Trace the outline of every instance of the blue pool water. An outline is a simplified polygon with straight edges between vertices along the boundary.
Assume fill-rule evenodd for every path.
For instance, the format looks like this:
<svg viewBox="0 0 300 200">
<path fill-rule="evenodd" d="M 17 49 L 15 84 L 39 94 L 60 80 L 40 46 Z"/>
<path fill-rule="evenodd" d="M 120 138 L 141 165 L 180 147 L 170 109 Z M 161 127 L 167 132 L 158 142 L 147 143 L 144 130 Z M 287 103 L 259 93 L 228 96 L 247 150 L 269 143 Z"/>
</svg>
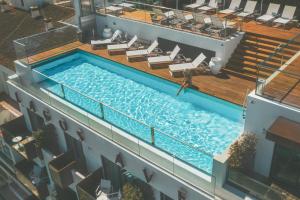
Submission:
<svg viewBox="0 0 300 200">
<path fill-rule="evenodd" d="M 243 128 L 242 111 L 240 107 L 227 102 L 193 90 L 187 90 L 177 97 L 176 92 L 180 86 L 170 82 L 100 57 L 92 55 L 82 51 L 76 51 L 58 59 L 42 64 L 35 69 L 41 73 L 62 84 L 64 91 L 66 100 L 99 117 L 103 117 L 99 104 L 87 97 L 90 97 L 111 107 L 103 106 L 104 119 L 109 122 L 137 137 L 150 143 L 151 139 L 151 132 L 149 127 L 132 120 L 125 116 L 113 110 L 114 109 L 148 125 L 155 128 L 155 146 L 206 172 L 211 173 L 212 167 L 212 156 L 223 152 L 239 135 Z M 46 88 L 57 95 L 62 96 L 62 87 L 49 80 L 45 80 L 40 83 Z M 73 90 L 78 91 L 86 96 L 81 95 Z"/>
</svg>

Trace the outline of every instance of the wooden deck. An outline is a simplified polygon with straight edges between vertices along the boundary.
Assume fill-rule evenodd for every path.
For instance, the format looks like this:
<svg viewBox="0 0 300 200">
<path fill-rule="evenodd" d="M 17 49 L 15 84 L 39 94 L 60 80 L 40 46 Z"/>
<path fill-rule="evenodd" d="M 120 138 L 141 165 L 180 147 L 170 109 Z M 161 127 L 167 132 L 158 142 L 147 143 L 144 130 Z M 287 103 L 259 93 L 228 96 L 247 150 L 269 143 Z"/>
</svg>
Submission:
<svg viewBox="0 0 300 200">
<path fill-rule="evenodd" d="M 193 84 L 195 88 L 200 91 L 208 94 L 225 100 L 231 102 L 235 104 L 242 105 L 247 91 L 253 90 L 255 87 L 255 83 L 251 81 L 241 78 L 229 75 L 223 75 L 218 77 L 208 74 L 200 74 L 193 77 Z M 106 49 L 93 50 L 89 44 L 84 44 L 77 42 L 67 45 L 54 49 L 53 48 L 49 54 L 49 51 L 35 55 L 29 58 L 29 60 L 34 61 L 30 64 L 55 56 L 64 52 L 67 52 L 73 49 L 78 49 L 83 50 L 88 52 L 111 60 L 125 65 L 145 72 L 171 81 L 176 83 L 181 84 L 184 78 L 172 78 L 168 70 L 168 67 L 160 69 L 149 69 L 147 61 L 132 62 L 128 62 L 125 55 L 115 55 L 111 56 L 108 54 Z"/>
<path fill-rule="evenodd" d="M 242 31 L 254 33 L 264 35 L 281 39 L 288 39 L 293 37 L 300 33 L 300 28 L 298 28 L 293 25 L 289 27 L 287 26 L 286 28 L 282 27 L 283 26 L 279 27 L 277 25 L 263 24 L 259 23 L 254 20 L 242 21 L 241 23 L 241 19 L 232 15 L 230 17 L 222 15 L 223 14 L 215 14 L 222 18 L 227 17 L 228 20 L 233 23 L 241 27 Z M 123 11 L 119 17 L 135 20 L 148 23 L 153 24 L 153 22 L 151 18 L 151 12 L 146 10 L 137 9 L 137 10 L 129 12 L 127 11 Z M 184 11 L 185 15 L 189 14 L 193 14 L 194 13 L 188 11 Z M 181 29 L 186 31 L 191 32 L 191 31 L 185 29 Z M 177 25 L 176 28 L 180 28 Z"/>
<path fill-rule="evenodd" d="M 208 94 L 242 106 L 247 90 L 251 90 L 255 88 L 255 83 L 244 79 L 228 75 L 227 77 L 226 75 L 218 77 L 208 74 L 200 74 L 193 77 L 193 84 L 197 90 Z M 107 50 L 92 50 L 90 45 L 83 45 L 78 48 L 80 49 L 100 56 L 123 64 L 148 73 L 171 81 L 177 83 L 182 84 L 183 78 L 172 78 L 169 72 L 168 67 L 160 69 L 149 69 L 147 61 L 133 62 L 128 62 L 125 55 L 118 55 L 110 56 L 107 52 Z"/>
<path fill-rule="evenodd" d="M 299 69 L 300 63 L 300 53 L 298 53 L 298 55 L 289 65 L 285 67 L 282 74 L 282 72 L 278 74 L 267 85 L 264 90 L 264 94 L 273 99 L 280 102 L 293 106 L 298 107 L 300 108 L 300 67 Z"/>
</svg>

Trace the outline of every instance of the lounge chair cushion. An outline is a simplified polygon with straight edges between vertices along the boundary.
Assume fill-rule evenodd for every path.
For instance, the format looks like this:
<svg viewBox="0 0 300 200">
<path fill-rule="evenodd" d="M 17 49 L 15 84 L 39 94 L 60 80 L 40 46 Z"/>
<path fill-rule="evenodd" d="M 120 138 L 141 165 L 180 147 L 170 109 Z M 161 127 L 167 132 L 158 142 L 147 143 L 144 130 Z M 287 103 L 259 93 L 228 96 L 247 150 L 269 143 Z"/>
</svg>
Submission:
<svg viewBox="0 0 300 200">
<path fill-rule="evenodd" d="M 285 19 L 280 17 L 280 18 L 275 19 L 274 21 L 275 23 L 286 24 L 290 22 L 292 20 L 288 19 Z"/>
<path fill-rule="evenodd" d="M 122 9 L 122 7 L 113 6 L 109 6 L 107 7 L 106 8 L 106 9 L 114 12 L 119 11 L 123 10 Z"/>
<path fill-rule="evenodd" d="M 171 62 L 173 60 L 169 57 L 171 56 L 159 56 L 155 57 L 150 57 L 149 56 L 148 61 L 150 64 L 157 63 Z"/>
<path fill-rule="evenodd" d="M 194 9 L 201 6 L 205 3 L 205 0 L 197 0 L 195 3 L 187 5 L 186 7 L 185 5 L 185 8 L 189 8 Z"/>
<path fill-rule="evenodd" d="M 244 11 L 246 13 L 248 13 L 253 14 L 255 10 L 256 4 L 257 6 L 257 1 L 248 0 L 245 6 Z"/>
<path fill-rule="evenodd" d="M 198 10 L 208 11 L 214 9 L 216 9 L 208 6 L 204 6 L 197 9 L 200 9 Z"/>
<path fill-rule="evenodd" d="M 238 13 L 237 16 L 242 17 L 246 17 L 254 13 L 240 12 L 242 13 Z"/>
<path fill-rule="evenodd" d="M 118 4 L 118 6 L 128 8 L 133 8 L 134 6 L 134 4 L 128 3 L 120 3 L 122 4 Z"/>
<path fill-rule="evenodd" d="M 148 54 L 148 53 L 147 49 L 143 49 L 141 50 L 127 51 L 126 53 L 127 57 L 128 57 L 143 56 Z"/>
<path fill-rule="evenodd" d="M 200 5 L 195 3 L 193 4 L 191 4 L 184 7 L 194 9 L 201 6 L 202 5 Z"/>
<path fill-rule="evenodd" d="M 102 40 L 91 40 L 91 45 L 95 45 L 108 44 L 112 43 L 112 40 L 110 39 L 106 39 Z"/>
<path fill-rule="evenodd" d="M 225 14 L 230 14 L 236 12 L 234 10 L 228 9 L 224 9 L 226 10 L 221 10 L 220 13 Z"/>
<path fill-rule="evenodd" d="M 181 64 L 169 65 L 169 68 L 171 72 L 178 72 L 182 71 L 186 69 L 193 69 L 197 68 L 193 65 L 191 64 L 193 63 L 183 63 Z"/>
<path fill-rule="evenodd" d="M 266 22 L 271 20 L 275 18 L 273 15 L 269 15 L 265 14 L 267 15 L 263 15 L 257 18 L 257 20 L 264 21 Z"/>
<path fill-rule="evenodd" d="M 118 50 L 121 49 L 119 50 L 123 49 L 127 49 L 128 47 L 128 45 L 126 44 L 117 44 L 113 45 L 108 45 L 107 48 L 109 50 Z"/>
</svg>

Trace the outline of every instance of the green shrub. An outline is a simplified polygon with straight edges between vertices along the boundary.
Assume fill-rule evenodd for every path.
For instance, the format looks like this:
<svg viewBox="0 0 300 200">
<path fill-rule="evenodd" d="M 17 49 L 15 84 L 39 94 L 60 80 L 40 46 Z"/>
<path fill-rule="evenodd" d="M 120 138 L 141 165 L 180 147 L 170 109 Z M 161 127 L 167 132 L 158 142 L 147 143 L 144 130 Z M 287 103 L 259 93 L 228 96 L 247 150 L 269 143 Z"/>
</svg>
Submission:
<svg viewBox="0 0 300 200">
<path fill-rule="evenodd" d="M 140 188 L 136 185 L 130 183 L 126 183 L 123 187 L 123 200 L 143 200 L 143 194 Z"/>
<path fill-rule="evenodd" d="M 256 149 L 257 139 L 255 135 L 254 134 L 250 134 L 246 133 L 248 134 L 243 134 L 240 139 L 231 145 L 230 150 L 229 166 L 232 168 L 239 169 L 239 170 L 248 171 L 253 169 L 255 155 L 256 153 Z"/>
<path fill-rule="evenodd" d="M 36 130 L 38 131 L 33 131 L 32 134 L 35 139 L 35 146 L 39 149 L 40 149 L 45 146 L 47 141 L 46 142 L 46 138 L 43 130 L 41 129 Z"/>
</svg>

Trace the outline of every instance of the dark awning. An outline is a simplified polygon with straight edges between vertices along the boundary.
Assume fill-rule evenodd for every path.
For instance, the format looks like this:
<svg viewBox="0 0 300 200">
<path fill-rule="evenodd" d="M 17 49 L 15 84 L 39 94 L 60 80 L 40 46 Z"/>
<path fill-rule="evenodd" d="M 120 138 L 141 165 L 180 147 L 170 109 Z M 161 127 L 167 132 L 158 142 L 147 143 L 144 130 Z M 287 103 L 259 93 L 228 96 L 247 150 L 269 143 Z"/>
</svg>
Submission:
<svg viewBox="0 0 300 200">
<path fill-rule="evenodd" d="M 300 123 L 293 121 L 283 117 L 278 117 L 272 125 L 267 131 L 267 138 L 283 145 L 291 147 L 295 147 L 300 148 Z"/>
</svg>

